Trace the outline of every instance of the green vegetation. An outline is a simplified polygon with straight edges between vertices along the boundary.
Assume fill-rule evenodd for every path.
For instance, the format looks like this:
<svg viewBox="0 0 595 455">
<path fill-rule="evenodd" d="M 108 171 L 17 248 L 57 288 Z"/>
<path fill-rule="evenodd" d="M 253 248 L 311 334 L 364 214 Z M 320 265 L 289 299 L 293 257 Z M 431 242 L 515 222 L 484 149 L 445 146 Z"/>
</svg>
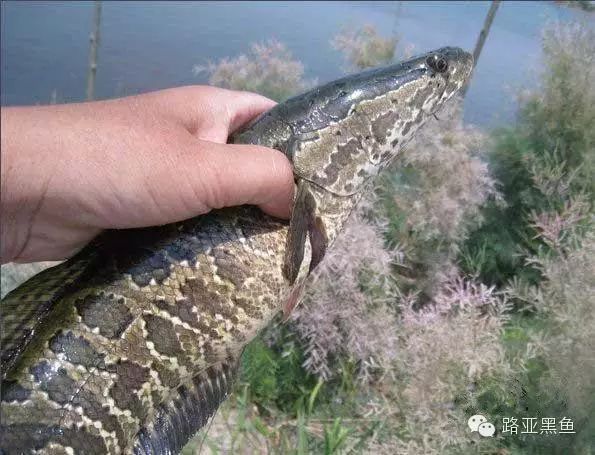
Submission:
<svg viewBox="0 0 595 455">
<path fill-rule="evenodd" d="M 213 453 L 441 453 L 593 453 L 595 428 L 595 336 L 595 235 L 592 205 L 595 192 L 595 35 L 580 25 L 553 26 L 544 33 L 544 65 L 539 88 L 519 98 L 518 123 L 488 134 L 463 124 L 460 104 L 455 103 L 428 125 L 381 180 L 373 197 L 365 201 L 317 274 L 313 285 L 288 322 L 275 324 L 246 348 L 236 393 L 217 416 L 210 431 L 200 435 Z M 277 43 L 262 47 L 254 46 L 252 59 L 245 56 L 210 65 L 211 82 L 228 87 L 256 90 L 280 100 L 304 89 L 302 67 Z M 394 57 L 397 38 L 379 36 L 372 26 L 340 33 L 331 44 L 344 54 L 350 70 L 389 63 Z M 566 417 L 573 420 L 575 435 L 501 434 L 503 419 L 512 417 L 520 424 L 523 418 Z M 499 432 L 489 439 L 469 432 L 466 420 L 477 412 L 488 416 Z"/>
<path fill-rule="evenodd" d="M 213 420 L 185 449 L 183 453 L 296 454 L 316 453 L 431 454 L 488 453 L 511 454 L 591 454 L 595 452 L 595 228 L 595 31 L 579 24 L 550 26 L 543 35 L 544 62 L 538 88 L 519 97 L 518 119 L 513 126 L 486 133 L 463 123 L 460 103 L 454 103 L 432 121 L 382 177 L 373 196 L 365 200 L 317 273 L 305 299 L 287 322 L 278 321 L 246 347 L 235 391 Z M 253 44 L 247 54 L 194 69 L 208 72 L 213 85 L 258 92 L 280 102 L 316 83 L 303 80 L 304 67 L 281 42 Z M 344 54 L 348 71 L 386 64 L 396 59 L 397 37 L 381 37 L 371 25 L 340 32 L 329 44 Z M 522 418 L 572 418 L 574 435 L 521 434 Z M 488 417 L 498 430 L 495 438 L 482 438 L 468 431 L 466 420 L 477 412 Z M 502 420 L 515 417 L 519 425 L 518 434 L 502 434 Z M 2 291 L 14 286 L 6 269 L 3 265 Z M 587 2 L 566 2 L 575 6 L 591 8 Z M 37 270 L 22 268 L 21 273 L 31 275 Z"/>
<path fill-rule="evenodd" d="M 595 192 L 595 93 L 592 82 L 595 75 L 595 34 L 592 30 L 575 26 L 564 30 L 548 31 L 544 40 L 544 61 L 548 63 L 543 73 L 540 89 L 522 99 L 517 125 L 494 133 L 494 146 L 489 155 L 491 173 L 499 183 L 499 188 L 506 204 L 488 203 L 482 210 L 486 222 L 469 236 L 463 247 L 466 254 L 476 255 L 481 251 L 484 259 L 480 266 L 480 276 L 483 281 L 500 285 L 516 276 L 521 276 L 535 283 L 539 280 L 539 273 L 531 267 L 526 267 L 524 258 L 536 252 L 544 244 L 537 239 L 529 219 L 534 211 L 561 210 L 566 199 L 559 194 L 562 189 L 566 197 L 582 195 L 592 203 Z M 554 185 L 568 185 L 568 189 L 558 188 Z"/>
</svg>

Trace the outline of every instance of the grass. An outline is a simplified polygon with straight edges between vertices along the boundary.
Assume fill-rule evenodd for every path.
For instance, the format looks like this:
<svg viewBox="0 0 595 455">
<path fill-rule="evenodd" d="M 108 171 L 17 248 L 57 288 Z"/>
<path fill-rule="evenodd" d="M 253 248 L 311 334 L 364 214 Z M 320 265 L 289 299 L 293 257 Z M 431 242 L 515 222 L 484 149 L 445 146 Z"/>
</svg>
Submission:
<svg viewBox="0 0 595 455">
<path fill-rule="evenodd" d="M 271 453 L 592 453 L 595 405 L 589 397 L 595 396 L 590 387 L 595 361 L 592 357 L 593 269 L 590 252 L 592 226 L 594 117 L 593 78 L 594 37 L 588 29 L 575 25 L 549 28 L 544 34 L 544 51 L 548 64 L 541 73 L 541 87 L 520 99 L 518 124 L 486 135 L 463 124 L 456 106 L 423 133 L 403 157 L 382 179 L 373 198 L 358 213 L 317 276 L 316 283 L 288 324 L 270 329 L 246 349 L 241 387 L 230 405 L 240 419 L 229 428 L 252 435 L 243 439 L 250 449 L 235 447 L 236 451 Z M 488 415 L 499 427 L 503 417 L 568 416 L 575 418 L 576 438 L 497 437 L 479 439 L 466 430 L 466 419 L 477 412 Z M 393 61 L 397 38 L 379 36 L 372 27 L 340 32 L 331 44 L 344 54 L 350 71 Z M 287 77 L 274 72 L 275 86 Z M 289 92 L 302 84 L 293 82 Z"/>
<path fill-rule="evenodd" d="M 324 453 L 425 454 L 486 453 L 517 454 L 568 453 L 589 454 L 595 452 L 595 390 L 592 385 L 595 374 L 595 263 L 594 216 L 595 170 L 595 37 L 592 30 L 579 25 L 553 26 L 543 33 L 544 65 L 539 88 L 520 98 L 517 124 L 488 134 L 466 126 L 456 105 L 438 122 L 431 122 L 409 150 L 383 177 L 374 194 L 357 213 L 316 276 L 316 284 L 287 324 L 275 324 L 245 348 L 240 378 L 234 392 L 211 423 L 184 449 L 184 453 Z M 285 99 L 313 84 L 303 80 L 303 67 L 280 42 L 254 45 L 246 54 L 196 69 L 209 72 L 214 85 L 260 92 L 276 100 Z M 466 430 L 467 417 L 478 412 L 489 417 L 500 430 L 503 417 L 572 417 L 576 435 L 552 437 L 525 435 L 480 438 Z M 372 27 L 343 31 L 331 43 L 344 55 L 350 70 L 394 61 L 397 38 L 379 36 Z"/>
</svg>

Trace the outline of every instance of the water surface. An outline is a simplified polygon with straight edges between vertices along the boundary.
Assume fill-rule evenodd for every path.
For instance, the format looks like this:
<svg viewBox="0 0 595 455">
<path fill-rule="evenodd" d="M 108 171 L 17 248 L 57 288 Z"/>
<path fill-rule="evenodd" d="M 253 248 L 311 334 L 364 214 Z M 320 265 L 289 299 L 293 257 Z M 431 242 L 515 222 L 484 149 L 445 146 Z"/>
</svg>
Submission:
<svg viewBox="0 0 595 455">
<path fill-rule="evenodd" d="M 396 33 L 400 40 L 399 51 L 412 44 L 416 53 L 448 45 L 459 46 L 472 51 L 491 2 L 145 2 L 108 2 L 103 3 L 96 89 L 96 98 L 106 98 L 181 85 L 206 82 L 206 75 L 193 75 L 193 66 L 248 51 L 250 43 L 274 38 L 285 43 L 296 58 L 305 64 L 305 78 L 326 82 L 343 74 L 344 62 L 340 53 L 332 49 L 330 41 L 342 27 L 372 24 L 383 34 Z M 2 2 L 2 19 L 1 105 L 46 104 L 55 90 L 58 101 L 77 101 L 85 98 L 90 33 L 94 6 L 92 2 Z M 584 13 L 545 2 L 502 2 L 485 45 L 466 99 L 465 119 L 485 127 L 514 121 L 514 89 L 535 84 L 535 71 L 541 63 L 541 30 L 548 21 L 585 17 Z"/>
</svg>

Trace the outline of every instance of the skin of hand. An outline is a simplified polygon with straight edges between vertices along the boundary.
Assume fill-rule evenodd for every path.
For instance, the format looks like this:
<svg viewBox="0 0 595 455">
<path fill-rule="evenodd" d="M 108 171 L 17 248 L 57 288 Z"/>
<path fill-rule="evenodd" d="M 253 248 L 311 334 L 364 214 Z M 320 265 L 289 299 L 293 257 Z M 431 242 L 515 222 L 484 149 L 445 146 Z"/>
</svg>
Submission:
<svg viewBox="0 0 595 455">
<path fill-rule="evenodd" d="M 276 103 L 259 95 L 204 86 L 188 86 L 112 100 L 63 105 L 1 108 L 1 138 L 0 249 L 2 262 L 28 262 L 66 259 L 74 254 L 104 229 L 144 227 L 171 223 L 209 212 L 213 209 L 244 204 L 258 205 L 265 213 L 281 218 L 289 217 L 294 188 L 291 164 L 281 152 L 260 146 L 226 144 L 228 135 Z"/>
</svg>

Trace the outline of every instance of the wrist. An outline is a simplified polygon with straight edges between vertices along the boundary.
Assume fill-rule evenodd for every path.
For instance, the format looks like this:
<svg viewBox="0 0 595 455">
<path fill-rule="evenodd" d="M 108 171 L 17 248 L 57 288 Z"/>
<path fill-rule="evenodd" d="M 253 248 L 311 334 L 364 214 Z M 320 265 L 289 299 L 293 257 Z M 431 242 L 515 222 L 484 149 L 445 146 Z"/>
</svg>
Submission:
<svg viewBox="0 0 595 455">
<path fill-rule="evenodd" d="M 1 108 L 1 152 L 0 207 L 0 259 L 2 263 L 18 260 L 20 253 L 24 248 L 30 235 L 33 221 L 43 198 L 44 181 L 42 171 L 43 166 L 47 166 L 44 150 L 35 146 L 36 138 L 30 134 L 35 108 L 15 108 Z"/>
</svg>

